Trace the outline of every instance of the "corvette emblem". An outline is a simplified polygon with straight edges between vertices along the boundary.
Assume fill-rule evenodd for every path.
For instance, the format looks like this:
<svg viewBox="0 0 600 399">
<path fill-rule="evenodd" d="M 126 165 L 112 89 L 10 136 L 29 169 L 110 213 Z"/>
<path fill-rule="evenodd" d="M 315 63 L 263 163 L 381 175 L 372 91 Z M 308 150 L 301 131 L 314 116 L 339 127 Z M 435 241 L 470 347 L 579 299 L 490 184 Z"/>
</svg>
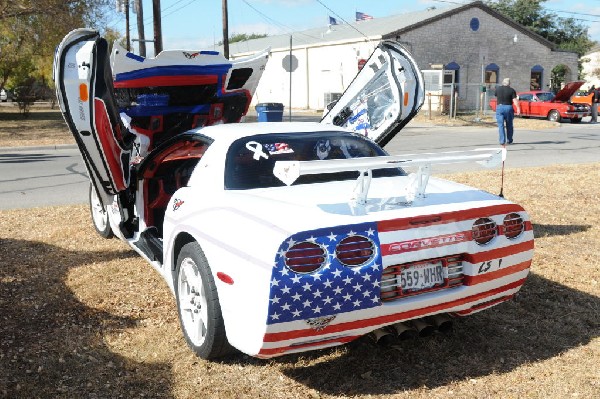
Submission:
<svg viewBox="0 0 600 399">
<path fill-rule="evenodd" d="M 183 55 L 188 59 L 194 59 L 201 53 L 199 52 L 190 53 L 188 52 L 183 52 Z"/>
<path fill-rule="evenodd" d="M 313 329 L 317 331 L 321 331 L 322 330 L 330 324 L 336 317 L 335 315 L 331 315 L 331 316 L 312 318 L 305 320 L 308 325 Z"/>
<path fill-rule="evenodd" d="M 184 201 L 179 199 L 174 199 L 173 206 L 173 211 L 175 211 L 179 209 L 182 204 L 183 206 Z"/>
</svg>

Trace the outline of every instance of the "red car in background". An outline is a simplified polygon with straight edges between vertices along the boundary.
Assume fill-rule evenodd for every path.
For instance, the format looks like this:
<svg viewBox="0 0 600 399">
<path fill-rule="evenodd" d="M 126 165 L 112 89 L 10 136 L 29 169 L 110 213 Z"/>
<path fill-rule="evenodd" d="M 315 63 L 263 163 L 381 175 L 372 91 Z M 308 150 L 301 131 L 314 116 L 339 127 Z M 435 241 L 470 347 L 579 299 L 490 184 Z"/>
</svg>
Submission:
<svg viewBox="0 0 600 399">
<path fill-rule="evenodd" d="M 522 92 L 517 93 L 521 110 L 521 116 L 526 117 L 539 117 L 546 118 L 551 121 L 560 122 L 564 119 L 570 119 L 572 123 L 579 123 L 583 117 L 591 116 L 591 107 L 586 104 L 569 102 L 571 97 L 585 82 L 583 81 L 569 82 L 556 95 L 549 91 L 543 91 L 539 90 Z M 495 97 L 490 100 L 490 106 L 492 110 L 496 110 L 497 99 Z"/>
</svg>

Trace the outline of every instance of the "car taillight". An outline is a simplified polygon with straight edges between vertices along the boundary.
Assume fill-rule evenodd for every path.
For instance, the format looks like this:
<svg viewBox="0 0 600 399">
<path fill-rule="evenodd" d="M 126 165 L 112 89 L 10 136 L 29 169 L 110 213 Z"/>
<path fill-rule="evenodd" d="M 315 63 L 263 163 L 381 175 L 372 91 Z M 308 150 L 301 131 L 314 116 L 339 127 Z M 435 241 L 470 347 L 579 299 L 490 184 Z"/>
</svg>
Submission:
<svg viewBox="0 0 600 399">
<path fill-rule="evenodd" d="M 327 257 L 324 249 L 319 245 L 315 243 L 306 241 L 295 244 L 288 249 L 285 254 L 285 263 L 288 268 L 297 273 L 310 273 L 322 267 Z"/>
<path fill-rule="evenodd" d="M 478 218 L 474 223 L 472 229 L 472 236 L 474 241 L 481 245 L 489 243 L 497 234 L 496 223 L 489 218 Z"/>
<path fill-rule="evenodd" d="M 345 238 L 338 243 L 335 251 L 337 259 L 343 264 L 347 266 L 359 266 L 371 260 L 375 254 L 375 244 L 369 239 L 363 236 L 356 235 Z"/>
<path fill-rule="evenodd" d="M 503 222 L 504 235 L 508 238 L 511 239 L 517 238 L 524 230 L 524 222 L 522 218 L 519 214 L 515 213 L 511 213 L 506 215 Z"/>
</svg>

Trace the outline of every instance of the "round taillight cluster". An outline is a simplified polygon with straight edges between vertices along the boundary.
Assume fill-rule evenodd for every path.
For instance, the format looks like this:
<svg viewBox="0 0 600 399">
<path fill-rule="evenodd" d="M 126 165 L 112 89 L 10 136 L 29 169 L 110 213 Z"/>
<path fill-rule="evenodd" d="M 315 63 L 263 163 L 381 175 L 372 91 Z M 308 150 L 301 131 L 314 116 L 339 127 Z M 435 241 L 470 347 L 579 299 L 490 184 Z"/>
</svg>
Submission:
<svg viewBox="0 0 600 399">
<path fill-rule="evenodd" d="M 356 235 L 345 238 L 339 242 L 335 251 L 337 259 L 344 265 L 352 267 L 361 265 L 371 260 L 375 254 L 375 244 L 368 238 L 363 236 Z"/>
<path fill-rule="evenodd" d="M 489 243 L 496 235 L 497 233 L 496 223 L 490 218 L 478 218 L 474 223 L 472 229 L 472 237 L 474 241 L 481 245 Z"/>
<path fill-rule="evenodd" d="M 324 248 L 314 242 L 304 241 L 295 244 L 288 249 L 285 255 L 285 263 L 288 268 L 297 273 L 310 273 L 317 270 L 323 266 L 327 257 Z"/>
<path fill-rule="evenodd" d="M 523 218 L 519 214 L 515 213 L 511 213 L 506 215 L 503 222 L 504 235 L 509 239 L 515 239 L 523 232 L 525 227 Z"/>
</svg>

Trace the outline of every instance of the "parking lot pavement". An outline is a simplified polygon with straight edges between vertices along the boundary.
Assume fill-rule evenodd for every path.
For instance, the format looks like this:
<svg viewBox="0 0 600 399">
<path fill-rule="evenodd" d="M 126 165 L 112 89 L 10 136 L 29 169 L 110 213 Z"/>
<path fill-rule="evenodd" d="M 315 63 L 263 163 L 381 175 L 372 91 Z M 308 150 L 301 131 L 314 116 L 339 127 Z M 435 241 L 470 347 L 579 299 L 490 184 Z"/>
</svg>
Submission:
<svg viewBox="0 0 600 399">
<path fill-rule="evenodd" d="M 64 146 L 16 148 L 0 148 L 0 209 L 80 203 L 86 203 L 89 184 L 81 156 L 74 145 Z M 551 129 L 535 130 L 519 129 L 515 130 L 515 144 L 507 147 L 508 154 L 505 166 L 511 168 L 545 166 L 556 164 L 600 163 L 600 130 L 596 124 L 585 123 L 575 124 L 565 123 Z M 499 148 L 497 141 L 497 130 L 495 126 L 482 127 L 464 126 L 455 127 L 437 126 L 423 122 L 410 122 L 385 148 L 390 154 L 400 155 L 469 150 L 479 148 Z M 468 164 L 436 165 L 432 171 L 433 175 L 440 174 L 480 170 L 479 166 L 473 163 Z M 321 116 L 314 113 L 294 113 L 293 120 L 319 121 Z M 64 195 L 65 189 L 69 191 L 69 196 Z M 257 116 L 251 114 L 248 121 Z"/>
</svg>

